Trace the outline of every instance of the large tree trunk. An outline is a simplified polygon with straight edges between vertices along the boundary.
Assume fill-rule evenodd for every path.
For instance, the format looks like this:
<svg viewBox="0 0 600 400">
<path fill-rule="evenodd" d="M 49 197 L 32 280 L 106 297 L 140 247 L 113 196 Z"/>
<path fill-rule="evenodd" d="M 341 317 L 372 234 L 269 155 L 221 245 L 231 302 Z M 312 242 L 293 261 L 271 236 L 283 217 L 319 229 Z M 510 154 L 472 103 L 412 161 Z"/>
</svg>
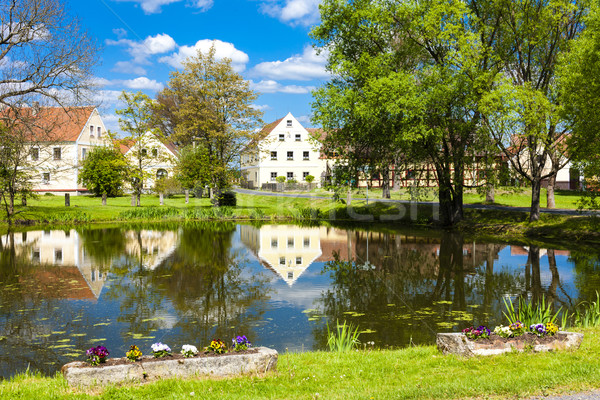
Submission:
<svg viewBox="0 0 600 400">
<path fill-rule="evenodd" d="M 487 185 L 486 196 L 486 200 L 484 200 L 488 203 L 494 203 L 495 201 L 495 189 L 493 184 L 488 183 Z"/>
<path fill-rule="evenodd" d="M 540 207 L 541 185 L 541 180 L 538 176 L 531 181 L 532 189 L 532 193 L 530 214 L 529 221 L 531 222 L 538 221 L 540 217 Z"/>
<path fill-rule="evenodd" d="M 548 178 L 547 197 L 547 208 L 552 209 L 556 208 L 555 207 L 555 193 L 556 175 L 555 173 L 551 173 L 553 174 Z"/>
<path fill-rule="evenodd" d="M 385 167 L 383 171 L 382 176 L 382 198 L 389 199 L 391 198 L 390 191 L 390 179 L 389 168 Z"/>
</svg>

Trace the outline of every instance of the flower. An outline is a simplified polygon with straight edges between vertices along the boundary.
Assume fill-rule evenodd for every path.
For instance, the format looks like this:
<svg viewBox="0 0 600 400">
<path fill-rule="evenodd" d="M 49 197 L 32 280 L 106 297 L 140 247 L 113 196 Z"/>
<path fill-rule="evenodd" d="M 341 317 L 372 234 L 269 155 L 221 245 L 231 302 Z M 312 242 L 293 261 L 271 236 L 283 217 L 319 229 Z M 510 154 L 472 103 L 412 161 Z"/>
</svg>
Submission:
<svg viewBox="0 0 600 400">
<path fill-rule="evenodd" d="M 103 346 L 99 346 L 90 348 L 85 352 L 88 357 L 88 362 L 92 365 L 97 365 L 100 363 L 104 363 L 109 354 L 109 352 L 107 348 Z"/>
<path fill-rule="evenodd" d="M 137 346 L 133 345 L 129 347 L 131 348 L 130 349 L 127 353 L 126 351 L 126 356 L 130 361 L 134 362 L 138 360 L 142 355 L 142 353 Z"/>
<path fill-rule="evenodd" d="M 206 351 L 211 352 L 213 352 L 217 354 L 222 354 L 226 352 L 226 344 L 220 339 L 213 339 L 210 344 L 206 349 Z"/>
<path fill-rule="evenodd" d="M 520 336 L 524 334 L 526 329 L 522 322 L 517 320 L 513 323 L 509 325 L 510 330 L 513 332 L 513 336 Z"/>
<path fill-rule="evenodd" d="M 510 327 L 501 325 L 499 326 L 498 326 L 494 329 L 494 333 L 499 336 L 504 338 L 508 338 L 513 336 L 513 333 Z"/>
<path fill-rule="evenodd" d="M 541 324 L 533 324 L 529 327 L 530 331 L 540 337 L 542 337 L 546 335 L 547 333 L 545 326 L 546 325 L 539 323 Z"/>
<path fill-rule="evenodd" d="M 552 336 L 558 332 L 559 328 L 557 325 L 551 322 L 550 322 L 546 324 L 546 328 L 547 334 Z"/>
<path fill-rule="evenodd" d="M 154 357 L 158 358 L 163 357 L 170 355 L 171 355 L 171 350 L 169 346 L 160 342 L 151 345 L 152 350 L 154 354 Z"/>
<path fill-rule="evenodd" d="M 232 346 L 236 352 L 247 350 L 250 346 L 251 348 L 251 344 L 249 341 L 246 336 L 238 336 L 232 339 Z"/>
<path fill-rule="evenodd" d="M 476 330 L 472 325 L 471 327 L 463 329 L 462 331 L 465 335 L 468 338 L 472 340 L 476 340 L 480 338 L 489 338 L 490 333 L 491 333 L 489 329 L 485 326 L 479 326 Z"/>
<path fill-rule="evenodd" d="M 183 345 L 182 347 L 181 354 L 185 357 L 192 357 L 197 354 L 198 354 L 198 351 L 196 347 L 192 345 Z"/>
</svg>

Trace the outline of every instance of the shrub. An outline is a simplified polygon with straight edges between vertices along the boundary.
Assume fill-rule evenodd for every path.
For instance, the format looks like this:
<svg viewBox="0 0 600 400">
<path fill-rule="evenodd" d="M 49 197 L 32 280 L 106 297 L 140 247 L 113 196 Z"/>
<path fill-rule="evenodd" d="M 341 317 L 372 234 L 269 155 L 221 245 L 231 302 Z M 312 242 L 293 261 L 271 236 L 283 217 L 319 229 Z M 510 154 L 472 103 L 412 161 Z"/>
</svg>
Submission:
<svg viewBox="0 0 600 400">
<path fill-rule="evenodd" d="M 227 206 L 232 207 L 236 207 L 237 203 L 236 193 L 232 191 L 224 191 L 219 194 L 213 198 L 213 204 L 219 207 Z"/>
<path fill-rule="evenodd" d="M 284 176 L 278 176 L 276 179 L 277 182 L 280 183 L 284 183 L 286 181 L 286 177 Z"/>
<path fill-rule="evenodd" d="M 173 195 L 182 193 L 183 189 L 179 181 L 175 178 L 171 177 L 161 178 L 156 181 L 153 190 L 156 194 L 163 193 L 164 196 L 169 197 L 173 196 Z"/>
</svg>

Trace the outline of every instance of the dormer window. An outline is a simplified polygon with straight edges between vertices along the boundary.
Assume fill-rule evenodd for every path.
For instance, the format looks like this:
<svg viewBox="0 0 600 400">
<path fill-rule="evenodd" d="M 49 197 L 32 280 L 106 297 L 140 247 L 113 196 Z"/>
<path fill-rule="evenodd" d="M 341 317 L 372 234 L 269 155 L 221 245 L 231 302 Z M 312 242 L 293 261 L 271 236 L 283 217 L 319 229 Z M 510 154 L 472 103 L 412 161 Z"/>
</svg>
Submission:
<svg viewBox="0 0 600 400">
<path fill-rule="evenodd" d="M 292 127 L 292 120 L 288 120 L 286 121 L 287 123 L 287 127 L 290 128 Z"/>
<path fill-rule="evenodd" d="M 94 126 L 92 125 L 90 125 L 90 137 L 93 138 L 94 136 Z"/>
<path fill-rule="evenodd" d="M 101 138 L 101 128 L 99 125 L 97 128 L 97 138 Z"/>
<path fill-rule="evenodd" d="M 283 134 L 279 134 L 279 141 L 284 141 L 285 139 L 285 135 Z"/>
<path fill-rule="evenodd" d="M 295 141 L 301 141 L 301 134 L 295 134 Z"/>
<path fill-rule="evenodd" d="M 152 148 L 152 156 L 156 158 L 158 155 L 158 149 L 154 148 L 153 150 Z"/>
</svg>

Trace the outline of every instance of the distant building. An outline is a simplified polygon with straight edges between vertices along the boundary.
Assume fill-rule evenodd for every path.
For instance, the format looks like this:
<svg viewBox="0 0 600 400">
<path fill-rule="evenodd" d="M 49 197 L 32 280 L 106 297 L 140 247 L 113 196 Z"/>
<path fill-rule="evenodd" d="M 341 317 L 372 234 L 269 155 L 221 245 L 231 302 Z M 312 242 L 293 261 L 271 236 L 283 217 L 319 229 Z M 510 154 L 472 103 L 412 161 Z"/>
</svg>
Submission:
<svg viewBox="0 0 600 400">
<path fill-rule="evenodd" d="M 251 143 L 244 149 L 241 155 L 241 169 L 244 186 L 252 188 L 260 188 L 265 184 L 276 183 L 278 177 L 284 177 L 287 181 L 306 182 L 305 178 L 309 175 L 315 177 L 314 182 L 319 184 L 326 169 L 326 160 L 321 157 L 320 143 L 315 137 L 315 130 L 304 128 L 290 112 L 285 117 L 267 125 L 261 130 L 259 140 Z"/>
</svg>

